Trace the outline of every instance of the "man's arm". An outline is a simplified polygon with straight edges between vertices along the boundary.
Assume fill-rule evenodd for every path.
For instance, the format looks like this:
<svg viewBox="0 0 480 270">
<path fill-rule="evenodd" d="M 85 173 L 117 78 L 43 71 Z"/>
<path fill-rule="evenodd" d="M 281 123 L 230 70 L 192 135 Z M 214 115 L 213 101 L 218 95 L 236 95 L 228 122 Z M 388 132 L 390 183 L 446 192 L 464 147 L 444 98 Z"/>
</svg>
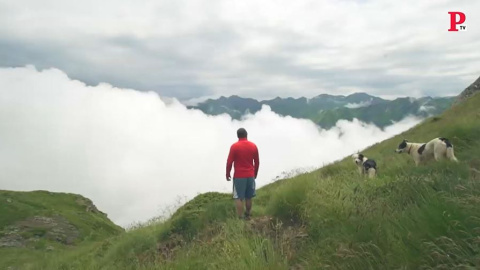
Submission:
<svg viewBox="0 0 480 270">
<path fill-rule="evenodd" d="M 255 173 L 255 180 L 257 177 L 260 164 L 259 157 L 258 149 L 259 148 L 255 147 L 254 159 Z"/>
<path fill-rule="evenodd" d="M 226 170 L 226 180 L 229 181 L 231 177 L 230 174 L 232 167 L 234 159 L 234 151 L 233 144 L 230 149 L 229 154 L 227 159 Z"/>
</svg>

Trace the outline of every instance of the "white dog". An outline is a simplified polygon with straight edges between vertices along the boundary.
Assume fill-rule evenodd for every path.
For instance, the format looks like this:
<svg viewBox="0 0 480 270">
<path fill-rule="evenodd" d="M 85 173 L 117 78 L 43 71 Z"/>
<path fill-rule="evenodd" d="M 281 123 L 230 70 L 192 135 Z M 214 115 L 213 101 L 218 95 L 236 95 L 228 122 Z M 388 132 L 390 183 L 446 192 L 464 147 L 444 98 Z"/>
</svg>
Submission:
<svg viewBox="0 0 480 270">
<path fill-rule="evenodd" d="M 395 151 L 398 153 L 403 153 L 405 152 L 412 156 L 416 165 L 421 164 L 433 159 L 437 161 L 446 158 L 451 161 L 457 162 L 458 161 L 454 154 L 453 146 L 448 139 L 444 138 L 436 138 L 426 143 L 413 143 L 403 140 Z"/>
<path fill-rule="evenodd" d="M 352 157 L 354 161 L 358 168 L 359 173 L 362 175 L 366 174 L 369 178 L 373 178 L 376 176 L 377 172 L 376 163 L 373 159 L 369 159 L 365 156 L 363 154 L 357 153 L 358 154 L 353 154 Z"/>
</svg>

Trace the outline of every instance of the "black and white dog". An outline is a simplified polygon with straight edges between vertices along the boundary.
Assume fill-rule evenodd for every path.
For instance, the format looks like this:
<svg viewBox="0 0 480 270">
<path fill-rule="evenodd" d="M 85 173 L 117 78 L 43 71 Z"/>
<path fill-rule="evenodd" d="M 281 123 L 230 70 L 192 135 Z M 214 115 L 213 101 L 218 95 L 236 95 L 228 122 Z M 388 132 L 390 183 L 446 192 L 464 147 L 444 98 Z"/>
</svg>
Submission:
<svg viewBox="0 0 480 270">
<path fill-rule="evenodd" d="M 426 143 L 414 143 L 403 140 L 399 145 L 395 152 L 400 153 L 406 152 L 413 157 L 414 161 L 417 166 L 426 162 L 433 159 L 437 161 L 446 158 L 451 161 L 457 162 L 458 161 L 454 154 L 453 146 L 448 139 L 439 137 L 441 138 L 436 138 Z"/>
<path fill-rule="evenodd" d="M 358 154 L 353 154 L 352 157 L 354 161 L 358 168 L 359 173 L 362 175 L 368 175 L 369 178 L 374 178 L 377 174 L 377 168 L 376 163 L 373 159 L 369 159 L 361 153 L 356 153 Z"/>
</svg>

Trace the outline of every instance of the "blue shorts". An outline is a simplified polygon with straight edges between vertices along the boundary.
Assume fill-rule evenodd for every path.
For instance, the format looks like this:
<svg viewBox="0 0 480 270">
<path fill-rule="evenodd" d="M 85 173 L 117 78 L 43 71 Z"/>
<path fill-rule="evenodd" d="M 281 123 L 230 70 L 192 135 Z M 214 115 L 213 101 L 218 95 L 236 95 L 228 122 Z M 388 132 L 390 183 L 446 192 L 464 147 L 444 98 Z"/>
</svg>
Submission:
<svg viewBox="0 0 480 270">
<path fill-rule="evenodd" d="M 250 199 L 256 196 L 255 191 L 255 178 L 251 177 L 249 178 L 233 178 L 233 198 L 242 200 L 245 199 Z"/>
</svg>

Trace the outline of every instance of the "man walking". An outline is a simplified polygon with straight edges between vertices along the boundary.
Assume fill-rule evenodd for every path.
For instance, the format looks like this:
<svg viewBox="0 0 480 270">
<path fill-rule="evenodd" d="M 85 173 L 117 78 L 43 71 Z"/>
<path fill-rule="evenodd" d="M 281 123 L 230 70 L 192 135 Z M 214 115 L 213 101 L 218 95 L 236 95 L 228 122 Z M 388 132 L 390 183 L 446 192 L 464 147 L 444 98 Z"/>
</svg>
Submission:
<svg viewBox="0 0 480 270">
<path fill-rule="evenodd" d="M 259 157 L 258 150 L 255 144 L 247 140 L 247 131 L 243 128 L 237 129 L 237 136 L 239 140 L 231 146 L 227 161 L 226 170 L 226 180 L 230 182 L 230 175 L 232 164 L 234 165 L 233 188 L 233 198 L 235 199 L 237 214 L 239 218 L 243 218 L 243 201 L 245 201 L 246 210 L 244 216 L 245 219 L 250 219 L 250 213 L 252 205 L 252 198 L 255 197 L 255 180 L 257 176 L 259 168 Z"/>
</svg>

